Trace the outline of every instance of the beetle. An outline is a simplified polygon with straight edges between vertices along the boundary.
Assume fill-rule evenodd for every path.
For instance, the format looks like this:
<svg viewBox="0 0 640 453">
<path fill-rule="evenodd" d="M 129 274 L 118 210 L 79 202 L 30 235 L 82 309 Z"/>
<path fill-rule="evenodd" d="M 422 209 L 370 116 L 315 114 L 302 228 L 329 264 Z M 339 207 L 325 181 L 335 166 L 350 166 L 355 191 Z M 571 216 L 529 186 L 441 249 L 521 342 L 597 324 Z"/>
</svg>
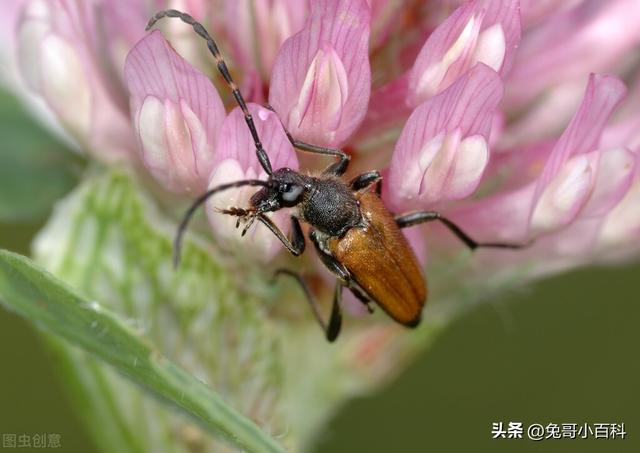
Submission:
<svg viewBox="0 0 640 453">
<path fill-rule="evenodd" d="M 232 182 L 214 187 L 195 200 L 183 217 L 174 242 L 174 265 L 178 265 L 183 235 L 193 214 L 210 197 L 223 191 L 244 186 L 260 187 L 250 198 L 250 206 L 246 208 L 234 207 L 223 209 L 220 213 L 238 217 L 236 228 L 244 221 L 243 236 L 256 220 L 268 228 L 292 255 L 299 256 L 304 252 L 306 243 L 300 222 L 310 225 L 309 237 L 321 261 L 337 279 L 329 321 L 323 320 L 316 302 L 304 280 L 295 272 L 285 269 L 276 270 L 276 275 L 290 276 L 300 284 L 311 307 L 313 314 L 329 342 L 334 342 L 342 326 L 341 302 L 342 288 L 347 288 L 372 312 L 374 303 L 382 308 L 393 320 L 407 327 L 419 326 L 423 307 L 427 299 L 427 284 L 422 268 L 401 229 L 429 221 L 439 221 L 470 248 L 487 247 L 518 249 L 527 245 L 503 243 L 478 243 L 453 222 L 435 211 L 420 211 L 395 215 L 386 208 L 381 198 L 382 177 L 377 170 L 365 172 L 348 181 L 341 179 L 348 167 L 351 157 L 342 150 L 313 145 L 297 140 L 285 129 L 286 134 L 294 148 L 306 152 L 330 156 L 338 159 L 317 175 L 306 175 L 287 168 L 273 170 L 240 90 L 232 78 L 217 45 L 205 28 L 190 15 L 176 10 L 165 10 L 157 13 L 148 21 L 147 30 L 164 17 L 177 18 L 190 25 L 198 35 L 206 40 L 208 48 L 216 61 L 217 66 L 241 109 L 254 142 L 257 159 L 268 176 L 267 180 L 249 179 Z M 292 209 L 290 237 L 286 236 L 265 214 L 286 208 Z"/>
</svg>

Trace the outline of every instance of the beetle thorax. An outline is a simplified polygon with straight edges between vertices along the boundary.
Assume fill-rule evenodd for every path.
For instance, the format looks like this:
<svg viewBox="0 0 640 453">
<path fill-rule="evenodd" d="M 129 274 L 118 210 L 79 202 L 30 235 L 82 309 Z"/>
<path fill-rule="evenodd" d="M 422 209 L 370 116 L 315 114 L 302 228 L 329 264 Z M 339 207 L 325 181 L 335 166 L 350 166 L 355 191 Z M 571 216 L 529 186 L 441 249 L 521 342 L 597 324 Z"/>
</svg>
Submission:
<svg viewBox="0 0 640 453">
<path fill-rule="evenodd" d="M 301 219 L 313 226 L 320 231 L 330 236 L 341 236 L 351 228 L 361 223 L 361 216 L 358 202 L 349 187 L 337 178 L 329 178 L 325 179 L 313 178 L 313 182 L 304 202 L 300 204 L 298 213 Z"/>
</svg>

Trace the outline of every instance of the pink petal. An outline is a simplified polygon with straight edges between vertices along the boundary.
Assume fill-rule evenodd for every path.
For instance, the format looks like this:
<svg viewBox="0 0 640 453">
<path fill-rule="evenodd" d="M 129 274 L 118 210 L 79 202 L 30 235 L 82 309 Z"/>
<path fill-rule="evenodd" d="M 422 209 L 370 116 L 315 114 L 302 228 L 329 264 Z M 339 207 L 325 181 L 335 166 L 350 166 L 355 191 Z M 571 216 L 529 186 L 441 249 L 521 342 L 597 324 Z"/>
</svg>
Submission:
<svg viewBox="0 0 640 453">
<path fill-rule="evenodd" d="M 311 64 L 300 93 L 299 101 L 290 113 L 291 122 L 299 129 L 306 127 L 315 127 L 323 131 L 330 130 L 336 130 L 340 124 L 344 108 L 348 98 L 349 89 L 346 72 L 341 60 L 331 45 L 324 44 L 317 52 Z"/>
<path fill-rule="evenodd" d="M 510 242 L 524 242 L 528 236 L 532 202 L 536 184 L 532 183 L 509 191 L 501 192 L 460 208 L 448 215 L 467 231 L 471 232 L 476 240 L 487 242 L 495 242 L 499 241 Z"/>
<path fill-rule="evenodd" d="M 598 170 L 593 191 L 588 202 L 581 213 L 581 217 L 602 217 L 609 213 L 612 208 L 619 203 L 628 191 L 632 183 L 639 166 L 639 158 L 638 154 L 624 148 L 616 148 L 602 151 L 598 165 Z"/>
<path fill-rule="evenodd" d="M 586 259 L 591 258 L 595 247 L 598 245 L 598 238 L 604 218 L 600 217 L 582 218 L 581 216 L 565 228 L 553 235 L 548 236 L 544 238 L 545 250 L 543 256 L 549 258 L 553 257 L 554 261 L 561 261 L 573 266 L 578 265 Z"/>
<path fill-rule="evenodd" d="M 407 122 L 398 141 L 390 164 L 388 190 L 390 201 L 395 207 L 423 207 L 443 199 L 459 199 L 465 197 L 476 189 L 488 160 L 488 141 L 493 115 L 502 95 L 502 84 L 496 72 L 482 64 L 478 64 L 444 92 L 417 107 Z"/>
<path fill-rule="evenodd" d="M 626 93 L 626 88 L 620 80 L 612 76 L 602 76 L 591 74 L 583 102 L 569 125 L 556 144 L 538 180 L 536 194 L 537 198 L 544 189 L 548 185 L 571 155 L 575 155 L 592 151 L 598 148 L 599 140 L 605 125 L 613 112 L 621 102 Z"/>
<path fill-rule="evenodd" d="M 626 146 L 631 149 L 638 149 L 640 146 L 640 117 L 629 118 L 621 122 L 608 126 L 603 133 L 602 142 L 602 147 L 609 148 L 617 146 Z"/>
<path fill-rule="evenodd" d="M 145 36 L 145 27 L 149 19 L 160 6 L 145 2 L 132 2 L 128 0 L 111 0 L 106 2 L 102 2 L 96 7 L 102 19 L 104 31 L 104 51 L 108 52 L 113 65 L 114 73 L 119 77 L 123 77 L 122 70 L 129 50 L 141 39 Z"/>
<path fill-rule="evenodd" d="M 623 198 L 614 208 L 607 217 L 601 231 L 600 239 L 602 242 L 603 246 L 638 243 L 638 238 L 640 238 L 640 209 L 637 208 L 640 206 L 640 178 L 638 172 L 632 185 Z"/>
<path fill-rule="evenodd" d="M 370 10 L 366 0 L 318 0 L 311 3 L 310 17 L 302 30 L 284 43 L 277 57 L 272 76 L 269 99 L 270 103 L 278 113 L 289 130 L 297 139 L 325 146 L 339 146 L 353 133 L 363 119 L 369 99 L 371 74 L 368 58 L 368 47 Z"/>
<path fill-rule="evenodd" d="M 399 125 L 405 122 L 409 116 L 412 110 L 407 104 L 406 99 L 408 91 L 408 73 L 395 79 L 386 85 L 373 92 L 370 101 L 365 118 L 356 135 L 356 140 L 361 137 L 365 137 L 370 134 L 375 136 L 384 128 L 390 128 L 397 124 Z"/>
<path fill-rule="evenodd" d="M 181 10 L 188 13 L 194 17 L 205 17 L 206 14 L 209 13 L 211 8 L 216 6 L 209 0 L 182 0 L 182 3 L 178 4 Z M 161 8 L 161 5 L 155 5 L 156 7 Z M 162 0 L 155 0 L 155 2 L 159 2 Z M 176 7 L 175 5 L 172 7 Z"/>
<path fill-rule="evenodd" d="M 222 160 L 231 159 L 238 161 L 242 170 L 247 171 L 250 167 L 258 177 L 265 178 L 266 176 L 256 157 L 255 146 L 240 108 L 236 107 L 228 116 L 222 125 L 216 152 L 214 165 L 218 165 Z M 282 125 L 276 113 L 257 104 L 249 103 L 248 108 L 253 117 L 257 132 L 270 160 L 274 170 L 279 168 L 286 167 L 297 170 L 299 166 L 297 156 L 294 149 L 285 133 Z"/>
<path fill-rule="evenodd" d="M 98 6 L 99 14 L 103 15 L 103 19 L 106 25 L 109 29 L 111 39 L 116 38 L 123 44 L 127 43 L 132 46 L 145 35 L 145 26 L 149 19 L 150 15 L 154 14 L 154 9 L 159 7 L 158 2 L 133 2 L 126 0 L 110 0 L 107 2 L 101 2 Z"/>
<path fill-rule="evenodd" d="M 483 11 L 476 0 L 459 8 L 432 33 L 420 52 L 410 74 L 409 85 L 409 103 L 414 106 L 445 89 L 461 74 L 469 67 L 484 15 Z"/>
<path fill-rule="evenodd" d="M 260 104 L 266 104 L 265 92 L 264 87 L 264 83 L 259 73 L 254 70 L 248 70 L 244 73 L 242 82 L 240 86 L 241 91 L 246 102 L 252 102 Z"/>
<path fill-rule="evenodd" d="M 131 95 L 130 100 L 131 109 L 141 142 L 143 159 L 158 180 L 171 190 L 180 191 L 189 190 L 200 191 L 206 188 L 213 163 L 214 149 L 225 114 L 224 107 L 217 92 L 207 77 L 194 68 L 175 52 L 159 31 L 154 31 L 138 43 L 128 55 L 125 66 L 125 77 Z"/>
<path fill-rule="evenodd" d="M 269 78 L 279 49 L 284 41 L 301 29 L 308 14 L 308 3 L 297 0 L 236 0 L 224 2 L 224 10 L 226 30 L 233 47 L 234 57 L 246 71 L 256 71 L 265 79 Z"/>
<path fill-rule="evenodd" d="M 563 83 L 572 81 L 589 72 L 602 72 L 609 71 L 612 65 L 621 59 L 640 42 L 640 3 L 636 0 L 619 0 L 595 1 L 591 0 L 582 2 L 570 10 L 552 16 L 538 27 L 530 31 L 522 41 L 517 54 L 517 60 L 508 85 L 506 100 L 511 108 L 515 110 L 532 101 L 544 91 Z"/>
<path fill-rule="evenodd" d="M 476 49 L 476 61 L 483 62 L 499 72 L 503 80 L 508 75 L 513 65 L 515 55 L 520 43 L 521 35 L 520 0 L 484 0 L 483 5 L 486 9 L 486 13 L 483 23 L 479 39 L 480 41 L 479 45 L 488 49 L 489 53 L 479 52 Z M 498 49 L 492 49 L 491 43 L 496 41 L 498 32 L 498 28 L 504 39 L 504 54 L 501 59 L 501 66 L 497 69 L 488 61 L 499 61 L 497 57 L 491 57 L 490 52 Z"/>
<path fill-rule="evenodd" d="M 211 165 L 211 148 L 207 145 L 206 136 L 201 123 L 187 104 L 182 100 L 179 105 L 169 99 L 161 100 L 153 96 L 148 96 L 145 100 L 135 122 L 144 154 L 144 163 L 153 176 L 170 190 L 202 192 L 206 187 L 206 182 L 199 173 L 206 167 Z"/>
<path fill-rule="evenodd" d="M 521 0 L 521 12 L 523 24 L 523 27 L 530 28 L 546 19 L 550 16 L 555 15 L 563 11 L 574 7 L 579 3 L 583 2 L 585 0 Z"/>
<path fill-rule="evenodd" d="M 515 0 L 475 0 L 460 7 L 430 35 L 422 49 L 410 73 L 408 103 L 414 106 L 445 89 L 462 74 L 477 62 L 485 63 L 503 76 L 510 70 L 513 56 L 520 39 L 519 1 Z"/>
<path fill-rule="evenodd" d="M 499 149 L 519 149 L 542 140 L 555 138 L 564 130 L 582 101 L 587 83 L 586 77 L 582 77 L 567 83 L 556 85 L 542 96 L 527 110 L 516 115 L 498 144 Z M 553 115 L 548 114 L 553 111 Z"/>
<path fill-rule="evenodd" d="M 107 75 L 102 63 L 95 57 L 100 50 L 98 34 L 93 32 L 99 28 L 99 17 L 92 3 L 67 0 L 32 0 L 24 3 L 25 7 L 16 28 L 16 54 L 21 74 L 27 87 L 45 101 L 47 106 L 57 116 L 62 127 L 78 145 L 104 161 L 111 161 L 129 157 L 128 153 L 135 149 L 135 143 L 125 105 L 118 94 L 118 83 L 113 81 L 113 77 Z"/>
<path fill-rule="evenodd" d="M 466 197 L 475 191 L 479 183 L 489 159 L 489 154 L 488 143 L 485 137 L 481 135 L 474 135 L 466 138 L 460 143 L 457 153 L 448 177 L 447 198 L 452 199 L 461 199 Z"/>
<path fill-rule="evenodd" d="M 602 143 L 602 148 L 613 148 L 622 146 L 632 150 L 636 150 L 640 148 L 640 72 L 636 71 L 635 75 L 631 79 L 628 84 L 630 88 L 627 98 L 618 115 L 615 123 L 608 126 L 603 132 Z"/>
<path fill-rule="evenodd" d="M 564 163 L 551 181 L 547 184 L 542 192 L 535 198 L 535 206 L 531 214 L 530 227 L 533 234 L 538 235 L 554 231 L 572 222 L 589 198 L 593 189 L 595 182 L 599 152 L 577 154 Z"/>
</svg>

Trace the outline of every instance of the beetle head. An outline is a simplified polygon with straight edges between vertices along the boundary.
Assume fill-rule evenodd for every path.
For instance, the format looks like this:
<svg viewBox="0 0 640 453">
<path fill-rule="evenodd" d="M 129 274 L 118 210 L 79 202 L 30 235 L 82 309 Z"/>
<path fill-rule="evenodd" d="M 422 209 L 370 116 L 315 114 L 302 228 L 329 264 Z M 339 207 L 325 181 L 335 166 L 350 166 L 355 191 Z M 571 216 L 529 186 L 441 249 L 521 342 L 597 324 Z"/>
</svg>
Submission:
<svg viewBox="0 0 640 453">
<path fill-rule="evenodd" d="M 285 207 L 293 207 L 300 203 L 309 187 L 309 183 L 308 178 L 288 168 L 282 168 L 275 171 L 269 178 L 267 186 L 262 188 L 251 197 L 251 205 L 259 212 L 269 212 L 278 210 Z"/>
</svg>

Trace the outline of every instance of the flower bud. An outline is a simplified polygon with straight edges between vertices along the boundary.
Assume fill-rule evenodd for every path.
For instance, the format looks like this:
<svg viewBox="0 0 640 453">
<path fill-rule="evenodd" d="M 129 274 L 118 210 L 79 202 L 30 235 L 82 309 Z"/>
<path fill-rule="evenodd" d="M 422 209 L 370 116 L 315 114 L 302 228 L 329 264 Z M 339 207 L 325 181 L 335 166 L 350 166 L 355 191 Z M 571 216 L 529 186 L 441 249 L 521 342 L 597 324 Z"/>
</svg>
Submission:
<svg viewBox="0 0 640 453">
<path fill-rule="evenodd" d="M 152 174 L 166 189 L 177 192 L 203 192 L 207 187 L 212 168 L 216 142 L 225 114 L 224 107 L 217 92 L 207 77 L 194 68 L 177 54 L 158 31 L 154 31 L 138 43 L 131 51 L 125 63 L 125 76 L 131 96 L 130 101 L 134 125 L 138 134 L 143 162 Z"/>
<path fill-rule="evenodd" d="M 507 73 L 511 66 L 514 52 L 520 39 L 520 22 L 517 0 L 504 1 L 492 0 L 474 0 L 458 9 L 431 34 L 421 50 L 409 76 L 409 91 L 407 100 L 412 107 L 441 92 L 454 82 L 457 78 L 478 62 L 484 63 L 503 76 Z"/>
<path fill-rule="evenodd" d="M 370 23 L 370 9 L 366 0 L 319 0 L 310 3 L 310 16 L 302 30 L 284 43 L 277 57 L 271 81 L 269 101 L 294 137 L 300 140 L 323 146 L 339 146 L 353 133 L 363 119 L 369 99 L 371 78 L 368 56 L 368 43 Z"/>
<path fill-rule="evenodd" d="M 579 212 L 574 216 L 567 216 L 571 221 L 566 227 L 556 233 L 545 238 L 546 249 L 566 261 L 578 263 L 588 257 L 593 257 L 603 245 L 614 246 L 626 241 L 632 243 L 634 239 L 632 234 L 619 234 L 613 242 L 609 242 L 610 238 L 604 236 L 607 225 L 614 214 L 613 208 L 622 205 L 629 195 L 633 196 L 632 182 L 640 161 L 639 156 L 635 153 L 623 148 L 614 148 L 576 156 L 569 160 L 565 166 L 569 165 L 575 160 L 586 155 L 591 161 L 591 166 L 593 177 L 588 192 L 587 200 L 578 200 L 576 207 Z M 532 221 L 532 229 L 535 234 L 541 232 L 535 230 L 535 225 Z M 556 219 L 562 219 L 564 213 L 560 212 Z M 558 222 L 559 226 L 564 226 L 563 222 Z M 633 230 L 633 218 L 630 225 Z M 571 196 L 571 188 L 567 194 Z M 619 229 L 616 233 L 623 233 Z"/>
<path fill-rule="evenodd" d="M 20 71 L 28 88 L 41 97 L 55 114 L 65 130 L 81 145 L 104 160 L 112 160 L 125 155 L 134 148 L 133 141 L 126 112 L 114 97 L 111 83 L 105 75 L 94 53 L 95 37 L 88 34 L 90 26 L 85 23 L 95 24 L 95 13 L 90 4 L 68 0 L 31 0 L 25 4 L 17 29 L 17 54 Z"/>
<path fill-rule="evenodd" d="M 398 141 L 390 164 L 388 194 L 394 206 L 400 208 L 423 208 L 445 200 L 455 200 L 465 198 L 477 188 L 489 158 L 488 140 L 495 110 L 502 96 L 502 84 L 496 72 L 483 64 L 479 64 L 442 93 L 420 105 L 411 115 Z"/>
<path fill-rule="evenodd" d="M 627 189 L 632 173 L 628 169 L 631 162 L 635 162 L 635 157 L 628 155 L 626 151 L 613 149 L 604 151 L 598 148 L 602 133 L 607 121 L 621 101 L 627 91 L 624 85 L 614 77 L 592 75 L 590 79 L 582 105 L 565 131 L 553 148 L 536 182 L 529 225 L 530 234 L 535 236 L 552 232 L 566 226 L 575 220 L 579 214 L 583 217 L 601 217 L 609 211 Z"/>
</svg>

